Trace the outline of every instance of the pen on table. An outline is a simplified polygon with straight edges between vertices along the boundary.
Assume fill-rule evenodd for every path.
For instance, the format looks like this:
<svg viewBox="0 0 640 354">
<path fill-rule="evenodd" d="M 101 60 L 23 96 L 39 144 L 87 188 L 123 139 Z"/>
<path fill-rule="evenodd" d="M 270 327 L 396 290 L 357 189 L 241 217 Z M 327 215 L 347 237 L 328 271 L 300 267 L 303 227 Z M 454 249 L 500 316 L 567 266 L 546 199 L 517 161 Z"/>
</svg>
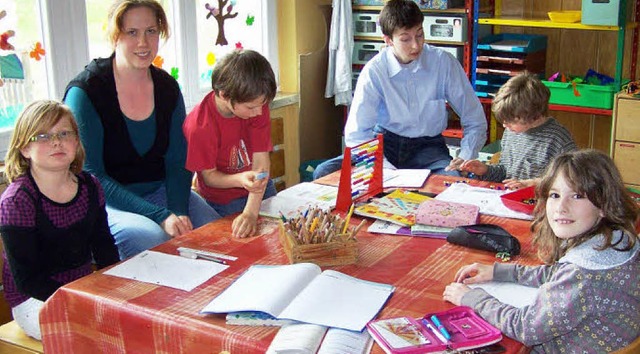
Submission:
<svg viewBox="0 0 640 354">
<path fill-rule="evenodd" d="M 442 333 L 441 333 L 435 328 L 425 319 L 423 317 L 422 321 L 425 326 L 442 342 L 446 344 L 448 342 L 447 338 L 444 337 Z"/>
<path fill-rule="evenodd" d="M 436 315 L 432 315 L 431 318 L 431 320 L 436 326 L 444 336 L 448 341 L 451 337 L 447 330 L 446 329 L 439 320 Z"/>
<path fill-rule="evenodd" d="M 206 260 L 212 261 L 221 264 L 225 264 L 226 266 L 227 262 L 225 260 L 210 256 L 199 254 L 194 253 L 192 252 L 188 252 L 180 251 L 179 254 L 183 257 L 192 259 L 196 259 L 200 258 Z"/>
<path fill-rule="evenodd" d="M 208 251 L 201 250 L 184 247 L 178 247 L 177 250 L 179 252 L 193 253 L 197 255 L 203 255 L 217 258 L 218 259 L 228 260 L 233 261 L 237 259 L 237 257 L 225 254 Z"/>
</svg>

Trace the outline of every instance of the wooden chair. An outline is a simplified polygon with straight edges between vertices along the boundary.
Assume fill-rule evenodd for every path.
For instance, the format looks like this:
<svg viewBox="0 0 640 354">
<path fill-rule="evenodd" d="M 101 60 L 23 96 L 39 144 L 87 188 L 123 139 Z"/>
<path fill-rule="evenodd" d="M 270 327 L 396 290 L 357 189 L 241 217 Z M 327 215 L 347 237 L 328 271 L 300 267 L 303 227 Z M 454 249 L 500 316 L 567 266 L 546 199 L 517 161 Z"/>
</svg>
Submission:
<svg viewBox="0 0 640 354">
<path fill-rule="evenodd" d="M 24 332 L 14 320 L 1 326 L 0 327 L 0 354 L 36 354 L 44 352 L 42 342 L 26 335 Z"/>
<path fill-rule="evenodd" d="M 0 354 L 17 354 L 28 353 L 32 354 L 37 353 L 43 353 L 43 347 L 42 342 L 26 335 L 16 322 L 12 320 L 11 310 L 5 300 L 2 285 L 2 276 L 1 272 L 3 265 L 3 260 L 2 256 L 3 250 L 3 245 L 1 237 L 0 239 L 0 325 Z"/>
<path fill-rule="evenodd" d="M 628 346 L 624 348 L 618 350 L 614 352 L 611 353 L 616 354 L 631 354 L 640 353 L 640 337 L 637 338 L 637 339 Z"/>
<path fill-rule="evenodd" d="M 494 153 L 491 158 L 488 162 L 488 164 L 493 165 L 499 164 L 498 163 L 500 159 L 501 153 L 499 150 L 498 152 Z"/>
</svg>

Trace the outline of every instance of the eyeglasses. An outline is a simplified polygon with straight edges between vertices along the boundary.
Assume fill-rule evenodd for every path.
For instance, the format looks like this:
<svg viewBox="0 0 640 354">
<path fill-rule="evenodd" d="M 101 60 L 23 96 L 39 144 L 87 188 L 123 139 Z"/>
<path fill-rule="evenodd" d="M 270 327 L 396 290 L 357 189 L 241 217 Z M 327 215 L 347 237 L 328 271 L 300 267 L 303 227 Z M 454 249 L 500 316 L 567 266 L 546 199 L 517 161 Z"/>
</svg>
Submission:
<svg viewBox="0 0 640 354">
<path fill-rule="evenodd" d="M 47 143 L 52 142 L 56 139 L 62 142 L 66 141 L 70 141 L 76 137 L 76 133 L 73 131 L 63 131 L 51 134 L 47 133 L 38 134 L 30 138 L 31 142 L 43 143 Z"/>
</svg>

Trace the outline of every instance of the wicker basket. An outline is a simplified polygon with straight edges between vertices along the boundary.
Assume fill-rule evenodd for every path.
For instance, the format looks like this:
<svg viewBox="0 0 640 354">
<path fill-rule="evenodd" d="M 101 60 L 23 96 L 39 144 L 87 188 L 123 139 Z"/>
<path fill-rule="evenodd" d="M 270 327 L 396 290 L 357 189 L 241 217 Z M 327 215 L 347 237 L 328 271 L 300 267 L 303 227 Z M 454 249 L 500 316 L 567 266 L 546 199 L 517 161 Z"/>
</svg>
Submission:
<svg viewBox="0 0 640 354">
<path fill-rule="evenodd" d="M 353 238 L 346 240 L 346 236 L 340 235 L 335 239 L 330 242 L 313 244 L 300 244 L 295 240 L 293 236 L 286 232 L 282 224 L 280 226 L 279 237 L 285 251 L 291 263 L 303 263 L 305 262 L 314 263 L 320 266 L 334 266 L 351 264 L 356 263 L 358 257 L 357 240 Z"/>
</svg>

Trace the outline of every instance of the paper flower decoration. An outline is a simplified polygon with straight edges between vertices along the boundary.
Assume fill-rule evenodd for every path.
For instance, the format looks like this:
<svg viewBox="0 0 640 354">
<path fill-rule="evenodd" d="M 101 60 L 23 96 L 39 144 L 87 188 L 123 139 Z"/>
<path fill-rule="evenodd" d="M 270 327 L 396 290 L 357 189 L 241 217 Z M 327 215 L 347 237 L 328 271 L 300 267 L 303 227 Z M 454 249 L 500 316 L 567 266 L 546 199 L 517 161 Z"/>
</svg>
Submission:
<svg viewBox="0 0 640 354">
<path fill-rule="evenodd" d="M 40 61 L 42 56 L 46 55 L 46 51 L 42 48 L 42 46 L 40 42 L 36 42 L 32 48 L 30 52 L 30 57 L 36 60 L 36 61 Z"/>
<path fill-rule="evenodd" d="M 209 66 L 213 66 L 214 65 L 216 61 L 216 57 L 214 53 L 210 52 L 207 55 L 206 59 Z"/>
<path fill-rule="evenodd" d="M 164 59 L 160 56 L 156 56 L 151 64 L 158 68 L 162 68 L 162 67 L 164 63 Z"/>
</svg>

